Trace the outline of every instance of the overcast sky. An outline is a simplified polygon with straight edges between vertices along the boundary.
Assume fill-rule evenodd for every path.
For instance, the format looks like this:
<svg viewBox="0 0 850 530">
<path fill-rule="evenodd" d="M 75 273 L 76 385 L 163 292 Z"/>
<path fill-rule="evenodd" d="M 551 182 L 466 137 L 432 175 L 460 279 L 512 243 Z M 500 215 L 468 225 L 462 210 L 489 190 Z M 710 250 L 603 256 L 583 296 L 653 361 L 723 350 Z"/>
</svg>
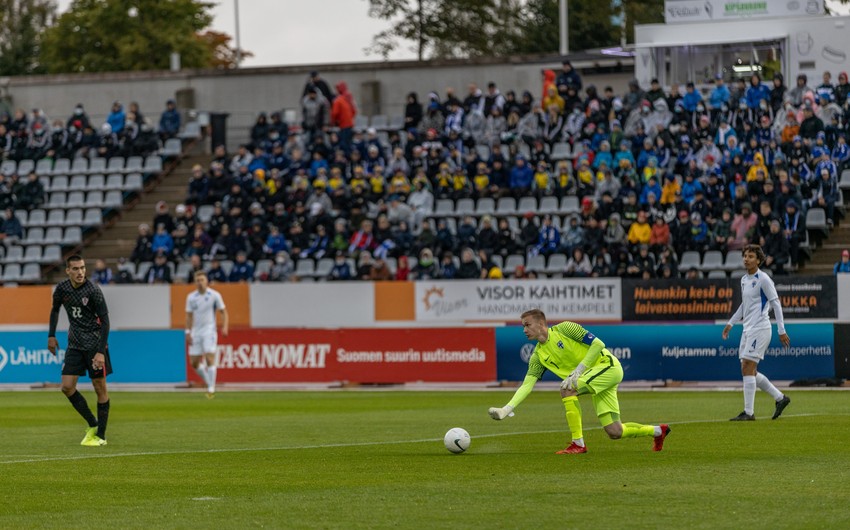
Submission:
<svg viewBox="0 0 850 530">
<path fill-rule="evenodd" d="M 244 60 L 243 66 L 263 66 L 373 61 L 380 60 L 380 56 L 366 54 L 363 49 L 370 45 L 373 36 L 389 26 L 389 22 L 373 19 L 368 16 L 368 0 L 239 0 L 240 35 L 242 48 L 251 52 L 255 55 Z M 213 29 L 235 36 L 235 0 L 208 0 L 215 3 Z M 415 53 L 406 44 L 392 55 L 391 59 L 415 59 Z M 848 14 L 850 7 L 827 0 L 833 11 Z M 60 12 L 68 8 L 72 0 L 58 0 Z"/>
</svg>

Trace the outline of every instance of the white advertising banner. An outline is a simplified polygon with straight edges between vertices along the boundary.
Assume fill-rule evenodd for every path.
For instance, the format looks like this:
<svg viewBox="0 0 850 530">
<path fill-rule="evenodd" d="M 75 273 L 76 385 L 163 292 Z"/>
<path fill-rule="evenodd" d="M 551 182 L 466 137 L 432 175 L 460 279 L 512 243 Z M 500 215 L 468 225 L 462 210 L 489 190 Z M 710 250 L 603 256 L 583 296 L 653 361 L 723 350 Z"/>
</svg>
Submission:
<svg viewBox="0 0 850 530">
<path fill-rule="evenodd" d="M 521 313 L 527 310 L 537 308 L 542 310 L 550 321 L 566 320 L 589 321 L 620 321 L 622 317 L 621 282 L 620 278 L 600 278 L 594 279 L 554 280 L 462 281 L 416 281 L 416 321 L 468 321 L 493 322 L 518 321 Z"/>
<path fill-rule="evenodd" d="M 788 17 L 797 16 L 824 16 L 824 0 L 665 0 L 665 23 L 675 23 L 731 20 L 729 19 Z"/>
</svg>

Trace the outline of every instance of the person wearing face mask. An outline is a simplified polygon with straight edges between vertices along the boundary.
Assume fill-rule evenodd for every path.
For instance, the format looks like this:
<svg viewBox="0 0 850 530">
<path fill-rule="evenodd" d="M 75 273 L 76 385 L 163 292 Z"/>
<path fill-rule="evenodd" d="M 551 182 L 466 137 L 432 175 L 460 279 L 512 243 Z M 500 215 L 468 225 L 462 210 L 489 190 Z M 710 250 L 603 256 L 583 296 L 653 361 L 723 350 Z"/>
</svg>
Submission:
<svg viewBox="0 0 850 530">
<path fill-rule="evenodd" d="M 68 119 L 66 123 L 66 127 L 70 128 L 74 126 L 78 132 L 87 127 L 91 127 L 91 123 L 89 118 L 85 111 L 82 103 L 78 103 L 74 109 L 73 114 Z"/>
</svg>

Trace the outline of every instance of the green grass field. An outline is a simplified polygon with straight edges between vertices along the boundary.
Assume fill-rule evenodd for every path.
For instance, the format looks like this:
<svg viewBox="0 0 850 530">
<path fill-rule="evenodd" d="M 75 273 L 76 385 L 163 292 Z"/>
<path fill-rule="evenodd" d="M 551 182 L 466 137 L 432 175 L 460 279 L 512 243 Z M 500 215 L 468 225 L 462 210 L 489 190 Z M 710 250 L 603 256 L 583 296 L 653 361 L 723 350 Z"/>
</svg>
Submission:
<svg viewBox="0 0 850 530">
<path fill-rule="evenodd" d="M 506 403 L 511 392 L 418 392 L 380 391 L 221 393 L 211 402 L 198 393 L 113 393 L 108 447 L 80 447 L 85 425 L 60 392 L 0 393 L 0 528 L 475 528 L 850 528 L 850 392 L 791 391 L 793 402 L 779 421 L 769 421 L 773 403 L 762 393 L 757 394 L 755 423 L 726 422 L 742 408 L 740 392 L 622 392 L 620 398 L 624 420 L 650 423 L 669 422 L 673 429 L 662 453 L 651 452 L 651 439 L 608 440 L 583 400 L 588 454 L 564 456 L 552 454 L 566 444 L 566 425 L 557 391 L 537 390 L 513 417 L 497 423 L 486 416 L 487 407 Z M 442 435 L 456 425 L 469 430 L 473 444 L 467 453 L 453 456 L 443 448 Z"/>
</svg>

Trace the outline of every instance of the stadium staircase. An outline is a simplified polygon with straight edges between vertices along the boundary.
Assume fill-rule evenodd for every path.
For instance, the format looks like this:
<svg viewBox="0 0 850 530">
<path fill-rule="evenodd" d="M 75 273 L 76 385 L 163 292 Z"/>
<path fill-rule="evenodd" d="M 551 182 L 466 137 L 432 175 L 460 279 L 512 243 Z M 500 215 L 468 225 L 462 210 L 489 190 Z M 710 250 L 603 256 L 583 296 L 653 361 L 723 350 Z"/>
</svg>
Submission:
<svg viewBox="0 0 850 530">
<path fill-rule="evenodd" d="M 846 220 L 830 231 L 829 238 L 825 240 L 823 244 L 818 246 L 817 251 L 813 253 L 811 261 L 807 262 L 803 268 L 797 274 L 812 275 L 828 275 L 833 273 L 833 267 L 841 258 L 841 252 L 845 249 L 850 249 L 850 223 Z"/>
<path fill-rule="evenodd" d="M 89 269 L 94 271 L 94 262 L 98 259 L 102 259 L 116 272 L 119 258 L 129 258 L 134 248 L 138 233 L 138 226 L 142 223 L 151 223 L 155 215 L 155 204 L 160 201 L 166 201 L 172 208 L 184 199 L 191 174 L 191 168 L 196 162 L 207 168 L 211 157 L 204 154 L 203 145 L 199 140 L 183 144 L 182 155 L 164 163 L 163 171 L 146 183 L 143 189 L 119 212 L 109 219 L 106 219 L 102 228 L 85 239 L 80 247 L 64 253 L 66 256 L 74 252 L 79 252 L 86 258 Z M 64 266 L 57 266 L 46 272 L 46 282 L 52 283 L 65 279 Z"/>
</svg>

